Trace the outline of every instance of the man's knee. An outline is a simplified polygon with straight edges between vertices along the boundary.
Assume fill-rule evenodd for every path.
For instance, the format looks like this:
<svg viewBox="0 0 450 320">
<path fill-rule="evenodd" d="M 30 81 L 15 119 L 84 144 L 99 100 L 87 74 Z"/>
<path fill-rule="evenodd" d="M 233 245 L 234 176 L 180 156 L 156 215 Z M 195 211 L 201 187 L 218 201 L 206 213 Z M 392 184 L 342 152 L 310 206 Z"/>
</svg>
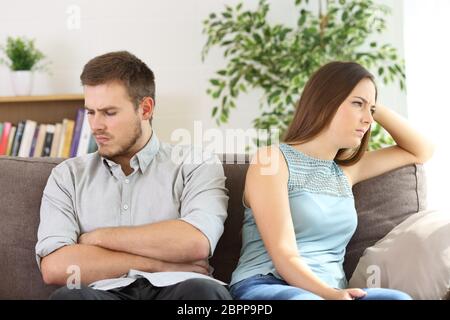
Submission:
<svg viewBox="0 0 450 320">
<path fill-rule="evenodd" d="M 220 284 L 215 281 L 206 279 L 188 279 L 177 286 L 181 297 L 181 299 L 204 300 L 231 300 L 232 298 L 229 292 L 226 287 Z"/>
<path fill-rule="evenodd" d="M 81 300 L 83 299 L 83 295 L 81 291 L 86 290 L 86 288 L 82 287 L 79 289 L 69 289 L 68 287 L 64 286 L 54 291 L 49 297 L 50 300 Z"/>
<path fill-rule="evenodd" d="M 70 289 L 65 286 L 56 290 L 50 295 L 49 300 L 86 300 L 107 299 L 109 298 L 106 293 L 104 293 L 101 291 L 90 288 L 82 285 L 80 289 Z"/>
</svg>

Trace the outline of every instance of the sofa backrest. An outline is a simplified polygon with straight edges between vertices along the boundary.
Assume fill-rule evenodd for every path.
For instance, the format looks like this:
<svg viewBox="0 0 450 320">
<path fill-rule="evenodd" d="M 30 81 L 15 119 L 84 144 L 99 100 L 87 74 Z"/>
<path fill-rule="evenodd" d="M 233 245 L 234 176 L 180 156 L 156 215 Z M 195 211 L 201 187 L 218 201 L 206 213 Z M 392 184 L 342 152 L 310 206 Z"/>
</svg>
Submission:
<svg viewBox="0 0 450 320">
<path fill-rule="evenodd" d="M 228 283 L 231 278 L 231 274 L 235 268 L 239 259 L 240 251 L 242 242 L 241 235 L 242 224 L 244 215 L 244 208 L 242 202 L 242 197 L 244 188 L 245 178 L 248 167 L 248 157 L 244 158 L 244 161 L 240 161 L 241 157 L 237 160 L 224 156 L 222 159 L 224 171 L 226 178 L 226 187 L 228 191 L 229 198 L 228 205 L 228 216 L 224 226 L 224 231 L 218 243 L 215 251 L 210 261 L 211 266 L 214 268 L 214 277 Z"/>
<path fill-rule="evenodd" d="M 0 157 L 0 289 L 0 299 L 46 299 L 56 287 L 48 286 L 44 284 L 36 262 L 34 250 L 37 239 L 37 230 L 39 223 L 39 211 L 43 191 L 52 168 L 59 163 L 61 159 Z"/>
<path fill-rule="evenodd" d="M 21 158 L 0 156 L 0 299 L 45 299 L 57 287 L 44 285 L 36 263 L 34 249 L 37 239 L 37 230 L 39 223 L 39 212 L 42 193 L 52 168 L 62 161 L 62 159 L 50 158 Z M 365 248 L 372 245 L 410 215 L 425 208 L 426 195 L 423 168 L 419 165 L 410 165 L 363 182 L 354 187 L 354 192 L 359 224 L 356 232 L 348 246 L 344 267 L 349 277 Z M 211 263 L 215 270 L 214 274 L 216 278 L 228 282 L 238 260 L 241 246 L 241 229 L 243 216 L 242 195 L 248 161 L 242 162 L 242 157 L 235 157 L 230 155 L 223 164 L 226 177 L 226 186 L 229 191 L 228 217 L 225 226 L 225 230 L 218 244 Z"/>
</svg>

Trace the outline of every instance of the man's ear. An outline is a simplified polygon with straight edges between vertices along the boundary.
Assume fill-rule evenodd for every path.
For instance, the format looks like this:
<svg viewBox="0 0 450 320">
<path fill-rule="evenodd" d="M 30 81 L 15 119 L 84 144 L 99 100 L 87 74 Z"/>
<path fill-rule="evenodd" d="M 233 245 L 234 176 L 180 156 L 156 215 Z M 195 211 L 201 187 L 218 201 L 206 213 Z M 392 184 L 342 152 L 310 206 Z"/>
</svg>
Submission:
<svg viewBox="0 0 450 320">
<path fill-rule="evenodd" d="M 139 110 L 142 116 L 142 120 L 148 120 L 152 118 L 154 109 L 154 100 L 150 97 L 145 97 L 141 102 Z"/>
</svg>

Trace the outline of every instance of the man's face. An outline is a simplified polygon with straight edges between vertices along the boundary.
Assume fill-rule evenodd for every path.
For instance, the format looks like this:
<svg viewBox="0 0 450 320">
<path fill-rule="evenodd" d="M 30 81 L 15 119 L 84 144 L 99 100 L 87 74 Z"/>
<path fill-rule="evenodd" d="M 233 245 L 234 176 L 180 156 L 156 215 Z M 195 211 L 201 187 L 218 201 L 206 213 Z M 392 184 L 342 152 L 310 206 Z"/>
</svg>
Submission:
<svg viewBox="0 0 450 320">
<path fill-rule="evenodd" d="M 88 118 L 91 129 L 97 142 L 99 154 L 104 157 L 113 160 L 118 157 L 131 157 L 134 153 L 134 147 L 142 134 L 141 120 L 139 115 L 130 99 L 124 86 L 117 82 L 111 82 L 109 83 L 93 86 L 84 86 L 85 106 L 88 113 Z"/>
</svg>

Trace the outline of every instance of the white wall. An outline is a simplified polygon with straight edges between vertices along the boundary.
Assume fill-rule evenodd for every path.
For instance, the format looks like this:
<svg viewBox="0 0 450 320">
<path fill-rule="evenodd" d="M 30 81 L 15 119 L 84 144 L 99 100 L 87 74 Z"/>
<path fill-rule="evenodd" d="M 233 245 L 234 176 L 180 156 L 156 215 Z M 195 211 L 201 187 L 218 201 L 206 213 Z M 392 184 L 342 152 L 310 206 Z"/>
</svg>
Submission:
<svg viewBox="0 0 450 320">
<path fill-rule="evenodd" d="M 448 40 L 448 33 L 450 29 L 450 22 L 447 15 L 450 10 L 450 2 L 446 0 L 408 0 L 405 4 L 405 41 L 407 65 L 407 77 L 409 90 L 408 95 L 408 102 L 410 118 L 414 125 L 429 136 L 437 146 L 435 154 L 431 160 L 426 165 L 427 174 L 429 206 L 433 208 L 450 208 L 448 186 L 450 179 L 449 161 L 450 157 L 450 145 L 448 135 L 448 123 L 450 116 L 450 103 L 448 97 L 448 89 L 450 69 L 450 44 Z"/>
<path fill-rule="evenodd" d="M 36 44 L 48 57 L 51 62 L 52 75 L 36 74 L 33 94 L 82 93 L 79 83 L 79 75 L 84 64 L 92 57 L 109 51 L 126 49 L 135 54 L 147 63 L 155 71 L 157 90 L 157 107 L 155 115 L 154 125 L 161 139 L 169 142 L 172 131 L 177 128 L 186 128 L 192 131 L 194 120 L 200 120 L 204 129 L 216 127 L 215 123 L 210 116 L 213 100 L 205 93 L 209 79 L 214 71 L 225 65 L 219 50 L 213 50 L 204 63 L 201 62 L 201 50 L 206 38 L 202 34 L 202 22 L 211 12 L 221 10 L 224 4 L 237 4 L 237 0 L 222 0 L 218 1 L 204 0 L 131 0 L 127 1 L 119 0 L 66 0 L 12 1 L 0 0 L 0 43 L 4 43 L 7 36 L 23 35 L 36 39 Z M 256 92 L 239 100 L 238 112 L 232 112 L 229 124 L 220 128 L 250 128 L 252 119 L 258 114 L 259 96 Z M 403 1 L 395 0 L 377 0 L 388 5 L 393 9 L 393 15 L 389 20 L 388 30 L 382 41 L 391 43 L 403 53 L 402 27 L 403 15 Z M 293 4 L 294 0 L 272 0 L 271 20 L 284 23 L 295 23 L 296 17 Z M 396 88 L 386 88 L 380 87 L 382 101 L 401 113 L 406 114 L 405 95 Z M 13 95 L 8 72 L 5 66 L 0 66 L 0 95 Z M 67 11 L 72 4 L 80 9 L 80 29 L 68 29 L 71 16 Z M 246 7 L 254 7 L 258 0 L 245 0 Z"/>
</svg>

